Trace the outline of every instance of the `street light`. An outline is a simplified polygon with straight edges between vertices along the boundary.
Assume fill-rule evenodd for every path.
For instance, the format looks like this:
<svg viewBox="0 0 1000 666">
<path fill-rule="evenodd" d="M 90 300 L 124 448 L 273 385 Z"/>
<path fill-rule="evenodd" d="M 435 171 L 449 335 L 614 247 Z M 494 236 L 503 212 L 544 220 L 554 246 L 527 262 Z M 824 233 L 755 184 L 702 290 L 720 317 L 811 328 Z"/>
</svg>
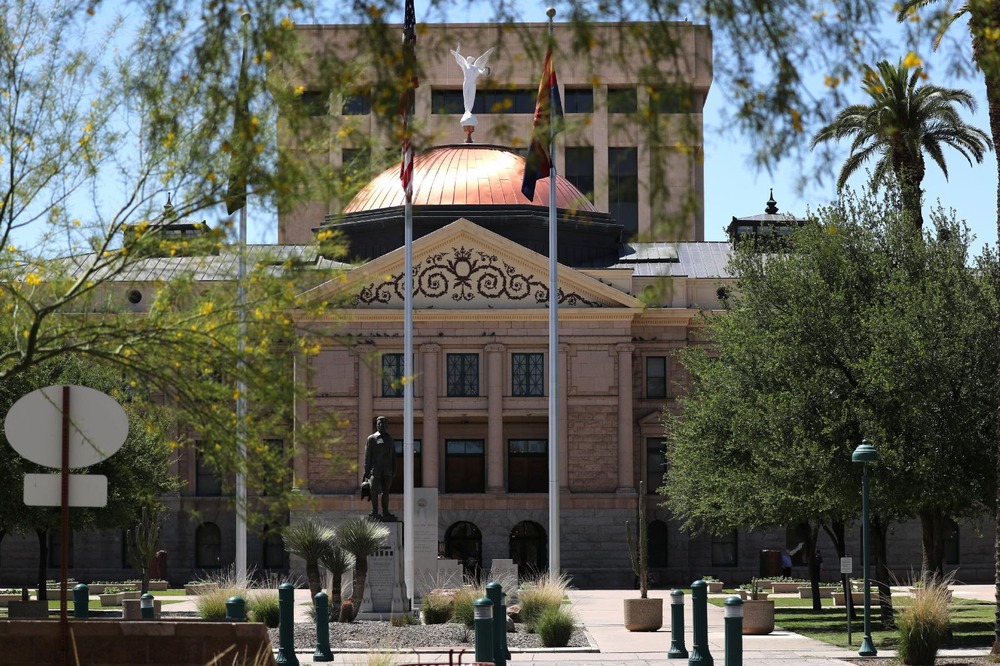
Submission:
<svg viewBox="0 0 1000 666">
<path fill-rule="evenodd" d="M 868 558 L 869 550 L 868 503 L 869 494 L 868 473 L 868 464 L 878 461 L 878 453 L 868 441 L 863 439 L 862 443 L 855 449 L 852 455 L 852 463 L 863 463 L 862 488 L 862 539 L 864 611 L 864 636 L 858 654 L 863 657 L 870 657 L 878 655 L 871 637 L 871 606 L 869 580 L 869 562 Z"/>
</svg>

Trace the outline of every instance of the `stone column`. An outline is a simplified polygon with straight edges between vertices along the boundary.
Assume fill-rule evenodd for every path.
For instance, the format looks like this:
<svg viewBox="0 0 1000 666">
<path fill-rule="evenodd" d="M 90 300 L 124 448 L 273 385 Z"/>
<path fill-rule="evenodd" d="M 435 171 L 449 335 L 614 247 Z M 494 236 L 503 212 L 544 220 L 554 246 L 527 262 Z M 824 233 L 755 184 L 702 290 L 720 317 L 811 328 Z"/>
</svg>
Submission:
<svg viewBox="0 0 1000 666">
<path fill-rule="evenodd" d="M 294 405 L 294 416 L 293 433 L 291 445 L 294 451 L 293 464 L 293 490 L 307 492 L 309 488 L 308 469 L 308 450 L 298 439 L 299 428 L 304 424 L 308 423 L 309 417 L 308 404 L 300 397 L 296 397 Z M 293 355 L 293 371 L 296 384 L 304 387 L 309 380 L 308 371 L 308 360 L 302 352 Z"/>
<path fill-rule="evenodd" d="M 358 406 L 357 441 L 358 468 L 357 472 L 359 488 L 363 479 L 364 467 L 365 446 L 368 436 L 374 432 L 373 420 L 374 416 L 373 374 L 371 366 L 375 349 L 373 345 L 357 345 L 354 350 L 358 365 Z"/>
<path fill-rule="evenodd" d="M 569 459 L 568 432 L 568 356 L 569 346 L 565 344 L 558 344 L 559 356 L 558 365 L 559 377 L 558 416 L 560 425 L 559 432 L 559 442 L 560 490 L 568 490 Z"/>
<path fill-rule="evenodd" d="M 487 356 L 488 404 L 487 473 L 487 491 L 493 493 L 504 493 L 504 456 L 505 448 L 503 438 L 503 356 L 505 345 L 498 343 L 492 343 L 485 346 Z"/>
<path fill-rule="evenodd" d="M 423 356 L 423 384 L 422 388 L 423 398 L 422 441 L 422 472 L 423 488 L 437 488 L 439 483 L 439 434 L 438 430 L 439 366 L 440 345 L 433 343 L 420 345 L 419 349 Z"/>
<path fill-rule="evenodd" d="M 635 348 L 635 344 L 621 343 L 615 346 L 618 357 L 618 492 L 635 492 L 633 467 L 634 463 L 633 454 L 634 449 L 633 434 L 633 418 L 632 353 Z"/>
</svg>

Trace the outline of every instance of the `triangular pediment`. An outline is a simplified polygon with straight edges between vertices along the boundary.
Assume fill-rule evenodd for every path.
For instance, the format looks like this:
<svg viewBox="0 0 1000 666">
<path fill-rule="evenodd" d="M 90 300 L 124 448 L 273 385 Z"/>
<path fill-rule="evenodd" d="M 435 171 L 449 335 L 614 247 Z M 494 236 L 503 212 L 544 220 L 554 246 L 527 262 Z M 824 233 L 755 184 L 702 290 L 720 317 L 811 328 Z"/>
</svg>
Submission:
<svg viewBox="0 0 1000 666">
<path fill-rule="evenodd" d="M 462 218 L 418 239 L 413 244 L 414 291 L 413 308 L 418 309 L 544 309 L 548 302 L 549 280 L 548 258 Z M 326 298 L 335 294 L 350 293 L 353 307 L 361 309 L 404 309 L 404 248 L 399 248 L 350 271 L 344 280 L 327 282 L 306 294 L 307 298 Z M 560 308 L 616 308 L 641 309 L 644 305 L 636 298 L 572 268 L 559 265 L 558 276 Z"/>
</svg>

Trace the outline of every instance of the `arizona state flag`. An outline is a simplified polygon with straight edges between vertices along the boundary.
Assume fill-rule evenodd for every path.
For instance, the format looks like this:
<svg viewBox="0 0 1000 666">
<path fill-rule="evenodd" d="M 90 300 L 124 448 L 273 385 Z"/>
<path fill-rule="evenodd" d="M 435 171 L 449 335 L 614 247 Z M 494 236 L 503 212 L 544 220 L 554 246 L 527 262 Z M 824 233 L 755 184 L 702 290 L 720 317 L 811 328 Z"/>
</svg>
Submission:
<svg viewBox="0 0 1000 666">
<path fill-rule="evenodd" d="M 537 94 L 533 123 L 532 136 L 526 162 L 521 191 L 529 201 L 533 200 L 537 180 L 549 176 L 554 164 L 550 161 L 549 154 L 552 137 L 559 126 L 563 113 L 552 57 L 551 44 L 546 53 L 542 75 Z"/>
<path fill-rule="evenodd" d="M 419 86 L 417 71 L 415 47 L 416 41 L 416 24 L 413 0 L 406 0 L 403 30 L 403 56 L 404 82 L 399 107 L 399 112 L 402 117 L 403 128 L 402 157 L 400 175 L 401 183 L 408 202 L 412 199 L 413 190 L 412 181 L 414 152 L 412 142 L 412 129 L 410 125 L 410 119 L 413 113 L 415 93 L 415 88 Z"/>
</svg>

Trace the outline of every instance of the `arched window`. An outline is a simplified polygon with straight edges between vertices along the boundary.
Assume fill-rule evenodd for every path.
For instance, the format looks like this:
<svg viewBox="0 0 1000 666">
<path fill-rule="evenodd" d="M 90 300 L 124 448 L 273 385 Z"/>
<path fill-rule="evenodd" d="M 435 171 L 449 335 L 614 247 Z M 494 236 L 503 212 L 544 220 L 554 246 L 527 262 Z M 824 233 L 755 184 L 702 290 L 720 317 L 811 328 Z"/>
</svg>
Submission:
<svg viewBox="0 0 1000 666">
<path fill-rule="evenodd" d="M 221 566 L 221 530 L 215 523 L 207 522 L 198 526 L 195 535 L 196 559 L 196 568 L 217 568 Z"/>
<path fill-rule="evenodd" d="M 547 569 L 547 539 L 545 531 L 538 523 L 531 521 L 523 521 L 514 526 L 509 535 L 509 556 L 518 567 L 519 577 L 527 577 L 541 572 Z"/>
<path fill-rule="evenodd" d="M 478 578 L 482 569 L 482 533 L 476 525 L 467 521 L 459 521 L 449 527 L 445 534 L 445 558 L 460 560 L 463 564 L 464 572 L 466 576 Z"/>
<path fill-rule="evenodd" d="M 648 539 L 649 567 L 668 567 L 668 529 L 666 523 L 660 520 L 653 520 L 648 527 Z"/>
<path fill-rule="evenodd" d="M 712 540 L 711 561 L 713 566 L 728 566 L 735 567 L 738 563 L 738 540 L 737 531 L 735 530 L 722 535 L 712 535 Z"/>
</svg>

